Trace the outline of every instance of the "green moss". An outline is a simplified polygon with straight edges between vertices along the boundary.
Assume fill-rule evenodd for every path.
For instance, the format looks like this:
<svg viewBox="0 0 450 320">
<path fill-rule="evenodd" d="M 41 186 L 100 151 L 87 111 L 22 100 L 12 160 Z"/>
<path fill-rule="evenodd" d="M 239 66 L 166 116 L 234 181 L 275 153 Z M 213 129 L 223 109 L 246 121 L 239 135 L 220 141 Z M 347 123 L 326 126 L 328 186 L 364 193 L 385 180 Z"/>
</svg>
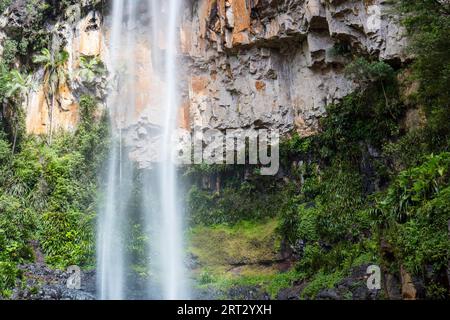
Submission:
<svg viewBox="0 0 450 320">
<path fill-rule="evenodd" d="M 343 271 L 337 271 L 333 273 L 325 273 L 321 271 L 315 275 L 304 289 L 301 294 L 301 298 L 306 299 L 304 298 L 312 299 L 316 298 L 317 294 L 322 290 L 326 289 L 330 289 L 332 288 L 343 279 L 344 275 Z"/>
<path fill-rule="evenodd" d="M 282 289 L 292 286 L 294 282 L 302 279 L 306 276 L 293 269 L 287 272 L 279 272 L 277 265 L 279 257 L 281 237 L 276 232 L 278 224 L 277 219 L 271 219 L 265 222 L 243 221 L 231 226 L 227 225 L 203 226 L 193 228 L 190 234 L 190 240 L 191 246 L 189 251 L 197 257 L 200 266 L 196 273 L 197 284 L 200 288 L 213 287 L 226 293 L 231 287 L 257 287 L 266 292 L 274 299 Z"/>
<path fill-rule="evenodd" d="M 306 276 L 294 270 L 281 273 L 274 270 L 269 270 L 265 269 L 254 269 L 251 271 L 239 276 L 213 276 L 210 274 L 201 273 L 200 284 L 199 288 L 210 288 L 212 287 L 223 292 L 223 294 L 226 298 L 227 291 L 235 287 L 244 288 L 258 288 L 263 292 L 267 293 L 272 299 L 276 299 L 281 290 L 289 288 L 293 286 L 295 282 L 301 281 Z"/>
<path fill-rule="evenodd" d="M 221 270 L 235 266 L 247 264 L 248 265 L 262 263 L 269 261 L 276 261 L 280 246 L 280 237 L 276 234 L 277 220 L 272 219 L 264 223 L 260 223 L 244 221 L 232 226 L 224 225 L 217 225 L 209 227 L 205 226 L 201 226 L 193 228 L 190 233 L 190 247 L 189 251 L 197 257 L 200 264 L 204 268 Z"/>
</svg>

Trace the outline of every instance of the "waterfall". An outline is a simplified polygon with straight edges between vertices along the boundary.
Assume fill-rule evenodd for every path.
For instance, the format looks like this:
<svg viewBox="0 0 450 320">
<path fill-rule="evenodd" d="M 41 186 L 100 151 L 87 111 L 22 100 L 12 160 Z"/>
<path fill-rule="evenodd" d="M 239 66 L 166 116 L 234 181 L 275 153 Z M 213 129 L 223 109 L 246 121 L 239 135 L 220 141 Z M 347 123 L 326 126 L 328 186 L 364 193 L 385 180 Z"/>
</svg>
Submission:
<svg viewBox="0 0 450 320">
<path fill-rule="evenodd" d="M 179 42 L 179 15 L 181 10 L 182 0 L 113 0 L 109 43 L 110 51 L 108 64 L 113 88 L 110 93 L 107 102 L 111 120 L 111 144 L 104 197 L 98 221 L 97 258 L 98 295 L 100 299 L 152 298 L 163 299 L 177 299 L 188 298 L 188 286 L 184 269 L 183 244 L 183 213 L 178 203 L 181 195 L 178 187 L 177 170 L 173 157 L 178 121 L 179 100 L 178 83 L 179 78 L 177 62 Z M 145 174 L 141 186 L 135 179 L 135 164 L 129 158 L 124 136 L 130 135 L 134 127 L 147 123 L 156 133 L 158 152 L 149 156 L 148 162 L 152 162 L 152 174 Z M 150 278 L 142 292 L 138 292 L 129 279 L 132 268 L 132 259 L 128 249 L 133 238 L 131 234 L 131 215 L 136 215 L 130 208 L 139 207 L 139 213 L 145 226 L 141 229 L 148 235 L 147 270 Z M 137 204 L 132 191 L 136 188 L 141 188 L 143 193 Z M 139 146 L 145 147 L 146 137 L 137 134 Z"/>
<path fill-rule="evenodd" d="M 161 1 L 149 0 L 152 6 L 151 10 L 153 24 L 151 29 L 156 30 L 160 27 L 161 20 L 157 18 L 163 9 L 166 16 L 166 40 L 164 76 L 166 83 L 166 92 L 163 98 L 163 113 L 162 122 L 163 132 L 161 142 L 161 173 L 160 178 L 162 226 L 159 241 L 162 245 L 161 250 L 161 265 L 164 275 L 162 279 L 163 297 L 167 299 L 179 299 L 187 296 L 184 286 L 182 240 L 182 220 L 180 216 L 181 211 L 177 204 L 177 192 L 176 169 L 173 157 L 174 137 L 177 126 L 178 100 L 176 63 L 178 40 L 177 36 L 178 14 L 180 7 L 180 0 Z M 152 43 L 157 43 L 157 39 L 153 39 Z"/>
</svg>

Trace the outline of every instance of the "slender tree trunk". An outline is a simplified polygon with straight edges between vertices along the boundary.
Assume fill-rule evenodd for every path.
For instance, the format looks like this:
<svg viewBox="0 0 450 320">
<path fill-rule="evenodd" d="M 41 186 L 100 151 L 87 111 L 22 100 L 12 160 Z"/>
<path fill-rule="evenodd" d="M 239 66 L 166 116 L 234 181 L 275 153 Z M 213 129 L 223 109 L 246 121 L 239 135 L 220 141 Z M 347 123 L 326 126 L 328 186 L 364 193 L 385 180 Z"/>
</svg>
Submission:
<svg viewBox="0 0 450 320">
<path fill-rule="evenodd" d="M 390 107 L 389 106 L 389 103 L 387 95 L 383 81 L 381 81 L 381 84 L 385 100 L 386 108 Z"/>
<path fill-rule="evenodd" d="M 220 194 L 221 190 L 221 174 L 219 173 L 217 173 L 216 178 L 216 192 Z"/>
<path fill-rule="evenodd" d="M 384 84 L 384 83 L 381 79 L 381 85 L 383 92 L 385 100 L 385 104 L 386 108 L 389 112 L 392 117 L 395 118 L 395 117 L 392 113 L 392 112 L 389 107 L 389 99 L 388 99 Z"/>
<path fill-rule="evenodd" d="M 12 153 L 14 156 L 15 152 L 17 139 L 18 131 L 18 122 L 16 118 L 15 122 L 13 132 L 14 130 L 13 135 L 13 140 Z"/>
<path fill-rule="evenodd" d="M 448 283 L 450 286 L 450 259 L 448 262 L 447 269 L 447 273 Z M 450 220 L 448 220 L 448 232 L 449 242 L 450 240 Z"/>
<path fill-rule="evenodd" d="M 51 104 L 49 109 L 50 113 L 49 115 L 50 121 L 49 126 L 50 124 L 49 131 L 49 142 L 50 146 L 52 144 L 53 126 L 53 116 L 54 106 L 54 102 L 55 98 L 53 93 L 52 95 Z"/>
<path fill-rule="evenodd" d="M 47 142 L 49 143 L 47 144 L 51 144 L 51 140 L 52 124 L 52 103 L 50 102 L 51 100 L 48 93 L 49 92 L 45 93 L 45 88 L 44 90 L 44 94 L 47 105 L 47 106 L 49 113 L 48 117 L 49 119 L 49 128 L 48 132 L 49 138 Z"/>
<path fill-rule="evenodd" d="M 15 120 L 13 137 L 13 141 L 12 154 L 14 155 L 15 153 L 17 142 L 19 127 L 19 123 L 20 119 L 16 118 Z M 29 95 L 27 92 L 25 95 L 25 106 L 28 106 L 29 100 Z"/>
</svg>

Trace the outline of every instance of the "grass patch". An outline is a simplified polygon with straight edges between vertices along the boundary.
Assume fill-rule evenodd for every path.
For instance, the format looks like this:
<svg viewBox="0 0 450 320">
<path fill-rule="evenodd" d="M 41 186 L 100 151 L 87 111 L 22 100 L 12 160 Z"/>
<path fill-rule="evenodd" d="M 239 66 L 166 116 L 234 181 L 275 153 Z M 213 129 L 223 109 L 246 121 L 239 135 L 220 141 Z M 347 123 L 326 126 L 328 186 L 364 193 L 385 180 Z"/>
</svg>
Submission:
<svg viewBox="0 0 450 320">
<path fill-rule="evenodd" d="M 252 269 L 247 271 L 247 273 L 240 276 L 234 276 L 230 274 L 222 274 L 222 276 L 211 277 L 209 283 L 198 284 L 198 288 L 204 288 L 213 287 L 223 292 L 226 297 L 226 291 L 234 287 L 257 287 L 270 295 L 271 299 L 276 299 L 280 291 L 293 286 L 294 282 L 299 281 L 305 278 L 304 274 L 300 273 L 293 269 L 287 272 L 281 273 L 273 269 L 273 270 Z"/>
<path fill-rule="evenodd" d="M 282 273 L 277 268 L 281 243 L 281 238 L 277 232 L 279 219 L 270 219 L 262 222 L 248 221 L 242 221 L 234 225 L 223 224 L 212 226 L 199 226 L 190 230 L 190 253 L 198 258 L 199 268 L 194 273 L 199 288 L 213 287 L 224 292 L 228 289 L 236 286 L 243 287 L 250 287 L 257 286 L 275 298 L 279 291 L 292 285 L 294 281 L 301 279 L 301 275 L 294 270 Z"/>
<path fill-rule="evenodd" d="M 259 264 L 266 264 L 277 260 L 281 242 L 281 238 L 276 232 L 278 222 L 275 218 L 263 222 L 243 221 L 233 225 L 222 224 L 209 227 L 205 226 L 199 226 L 191 229 L 190 234 L 190 245 L 189 252 L 197 257 L 201 267 L 217 270 L 230 269 L 236 266 Z"/>
</svg>

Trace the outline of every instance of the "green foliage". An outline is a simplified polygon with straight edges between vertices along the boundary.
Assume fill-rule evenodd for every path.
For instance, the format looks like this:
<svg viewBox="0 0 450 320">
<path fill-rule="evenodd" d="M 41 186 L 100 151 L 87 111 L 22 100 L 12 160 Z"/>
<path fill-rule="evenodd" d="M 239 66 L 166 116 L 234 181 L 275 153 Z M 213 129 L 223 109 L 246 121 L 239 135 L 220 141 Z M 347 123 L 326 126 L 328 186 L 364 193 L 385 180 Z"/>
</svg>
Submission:
<svg viewBox="0 0 450 320">
<path fill-rule="evenodd" d="M 22 8 L 21 24 L 20 28 L 12 27 L 7 30 L 7 38 L 6 42 L 8 46 L 8 50 L 6 52 L 5 60 L 8 65 L 13 61 L 18 61 L 29 64 L 32 53 L 40 50 L 48 45 L 50 39 L 50 35 L 45 24 L 49 21 L 48 10 L 50 7 L 46 1 L 36 0 L 26 0 L 21 4 L 25 6 L 24 11 Z M 12 2 L 8 0 L 0 1 L 0 13 Z"/>
<path fill-rule="evenodd" d="M 345 70 L 348 76 L 350 77 L 358 83 L 366 86 L 371 83 L 378 81 L 389 81 L 393 79 L 394 75 L 394 71 L 392 67 L 384 62 L 380 61 L 373 62 L 369 62 L 365 59 L 360 57 L 348 65 Z"/>
<path fill-rule="evenodd" d="M 436 271 L 445 268 L 449 259 L 450 243 L 448 236 L 448 221 L 450 221 L 450 153 L 443 153 L 438 155 L 432 155 L 420 166 L 401 172 L 384 195 L 378 200 L 375 213 L 381 216 L 380 223 L 389 226 L 387 236 L 397 249 L 398 257 L 409 271 L 419 274 L 425 265 L 433 265 Z"/>
<path fill-rule="evenodd" d="M 13 63 L 16 58 L 17 53 L 18 49 L 17 43 L 15 40 L 7 39 L 3 42 L 3 55 L 2 53 L 3 62 L 7 65 L 11 65 L 9 64 Z"/>
<path fill-rule="evenodd" d="M 352 94 L 344 98 L 341 104 L 328 106 L 328 117 L 324 118 L 321 123 L 323 130 L 320 136 L 315 137 L 315 141 L 320 153 L 323 158 L 344 157 L 347 159 L 355 161 L 361 157 L 361 143 L 368 143 L 374 147 L 379 147 L 390 139 L 398 135 L 399 131 L 398 121 L 403 113 L 402 105 L 396 103 L 394 97 L 392 102 L 386 107 L 384 96 L 379 85 L 369 90 L 359 93 Z M 395 87 L 389 87 L 389 96 L 395 97 L 396 90 Z"/>
<path fill-rule="evenodd" d="M 19 270 L 17 268 L 15 263 L 11 262 L 5 262 L 0 260 L 0 296 L 4 297 L 8 297 L 10 296 L 12 292 L 11 292 L 10 288 L 13 288 L 16 282 L 17 278 L 19 278 L 21 274 Z"/>
<path fill-rule="evenodd" d="M 83 95 L 80 99 L 80 125 L 79 125 L 76 137 L 76 143 L 78 146 L 80 152 L 87 163 L 97 170 L 94 174 L 97 173 L 105 157 L 105 146 L 107 146 L 109 142 L 108 135 L 108 121 L 105 115 L 99 118 L 100 126 L 95 120 L 98 116 L 97 108 L 98 102 L 91 96 Z M 102 146 L 102 147 L 99 152 L 98 146 Z M 95 178 L 92 175 L 90 179 Z"/>
<path fill-rule="evenodd" d="M 342 42 L 337 42 L 339 43 L 335 43 L 333 47 L 330 51 L 330 54 L 333 56 L 344 56 L 344 57 L 348 56 L 352 53 L 352 49 L 350 45 L 346 43 Z"/>
<path fill-rule="evenodd" d="M 260 270 L 253 273 L 244 275 L 239 277 L 234 277 L 218 276 L 213 274 L 207 269 L 202 271 L 197 280 L 198 286 L 201 288 L 213 288 L 222 292 L 225 297 L 226 297 L 228 291 L 232 288 L 257 288 L 264 292 L 267 292 L 272 299 L 276 299 L 281 290 L 291 287 L 295 282 L 304 278 L 305 276 L 293 269 L 282 273 L 272 272 L 266 273 Z"/>
<path fill-rule="evenodd" d="M 32 258 L 33 254 L 28 244 L 28 240 L 30 237 L 36 220 L 32 211 L 24 207 L 20 200 L 14 197 L 4 194 L 0 187 L 0 296 L 9 296 L 9 289 L 15 286 L 16 280 L 20 273 L 16 266 L 17 264 Z"/>
<path fill-rule="evenodd" d="M 398 176 L 396 180 L 391 186 L 387 192 L 387 196 L 380 204 L 380 210 L 386 215 L 397 221 L 403 221 L 416 213 L 416 207 L 423 205 L 428 201 L 434 198 L 449 182 L 450 158 L 450 153 L 443 153 L 439 155 L 431 155 L 426 162 L 420 166 L 401 172 Z"/>
<path fill-rule="evenodd" d="M 306 138 L 302 138 L 296 131 L 291 137 L 282 140 L 280 144 L 280 155 L 282 159 L 288 158 L 294 155 L 303 154 L 307 153 L 311 148 L 311 139 Z"/>
<path fill-rule="evenodd" d="M 383 147 L 383 153 L 386 158 L 389 159 L 389 164 L 391 168 L 392 174 L 394 174 L 400 171 L 419 165 L 424 159 L 424 155 L 432 154 L 433 149 L 430 145 L 431 138 L 430 132 L 425 129 L 417 129 L 407 133 L 396 141 L 386 143 Z"/>
<path fill-rule="evenodd" d="M 25 75 L 21 74 L 18 70 L 13 70 L 10 72 L 10 76 L 7 83 L 6 88 L 7 90 L 5 94 L 5 97 L 11 99 L 11 98 L 15 98 L 18 96 L 23 96 L 27 91 L 29 89 L 32 87 L 32 76 L 30 75 Z"/>
<path fill-rule="evenodd" d="M 235 223 L 241 220 L 255 220 L 268 218 L 276 216 L 283 206 L 283 202 L 288 198 L 286 194 L 290 190 L 285 190 L 280 192 L 269 188 L 263 190 L 262 185 L 256 186 L 252 183 L 248 182 L 244 182 L 239 185 L 230 185 L 225 187 L 219 192 L 208 190 L 203 190 L 194 184 L 189 191 L 187 195 L 187 207 L 190 213 L 191 224 L 200 224 L 211 225 L 219 223 Z"/>
<path fill-rule="evenodd" d="M 280 236 L 276 233 L 277 221 L 272 219 L 260 222 L 246 221 L 242 221 L 234 225 L 221 224 L 212 226 L 198 226 L 191 229 L 189 233 L 190 239 L 190 246 L 189 251 L 198 257 L 200 265 L 211 268 L 208 271 L 214 274 L 218 273 L 233 266 L 247 263 L 248 264 L 257 266 L 258 262 L 265 261 L 273 261 L 277 259 L 276 253 L 280 245 Z"/>
<path fill-rule="evenodd" d="M 94 249 L 95 249 L 93 231 L 94 227 L 93 222 L 94 214 L 87 215 L 81 212 L 68 212 L 60 213 L 48 212 L 43 215 L 42 228 L 40 236 L 42 248 L 47 256 L 47 263 L 57 267 L 64 268 L 70 265 L 79 265 L 88 266 L 93 265 Z"/>
<path fill-rule="evenodd" d="M 0 101 L 3 105 L 2 112 L 2 125 L 10 134 L 10 141 L 12 141 L 12 152 L 14 153 L 16 149 L 16 146 L 22 138 L 24 131 L 24 112 L 21 106 L 24 99 L 27 99 L 28 90 L 33 89 L 33 84 L 31 75 L 24 75 L 17 70 L 9 70 L 4 64 L 0 64 Z"/>
<path fill-rule="evenodd" d="M 65 65 L 67 62 L 69 57 L 69 53 L 64 50 L 53 53 L 48 49 L 44 48 L 41 53 L 34 56 L 33 61 L 34 63 L 42 65 L 44 69 L 46 74 L 44 78 L 44 85 L 48 86 L 52 89 L 54 94 L 59 84 L 65 82 L 67 75 L 65 69 Z"/>
<path fill-rule="evenodd" d="M 218 280 L 217 279 L 207 268 L 203 270 L 202 270 L 197 280 L 198 285 L 202 286 L 214 283 Z"/>
<path fill-rule="evenodd" d="M 76 133 L 59 133 L 51 146 L 47 144 L 39 137 L 28 137 L 21 143 L 19 153 L 12 155 L 11 146 L 5 139 L 4 133 L 0 134 L 0 205 L 0 262 L 7 266 L 14 266 L 19 263 L 32 260 L 33 256 L 29 243 L 33 240 L 39 243 L 48 263 L 52 266 L 62 268 L 75 264 L 82 266 L 90 266 L 94 264 L 94 222 L 98 190 L 97 181 L 97 174 L 107 152 L 107 123 L 104 118 L 98 120 L 95 99 L 84 95 L 80 102 L 80 125 Z M 16 272 L 9 267 L 0 273 L 1 282 L 0 290 L 5 295 L 13 284 L 11 277 L 15 278 Z"/>
<path fill-rule="evenodd" d="M 319 236 L 332 243 L 344 240 L 351 241 L 358 238 L 364 229 L 368 228 L 367 221 L 365 218 L 363 208 L 364 203 L 360 178 L 357 173 L 353 173 L 347 168 L 338 167 L 327 170 L 324 175 L 324 181 L 326 178 L 327 183 L 323 184 L 323 188 L 321 193 L 316 199 L 318 202 L 318 209 L 317 220 Z"/>
<path fill-rule="evenodd" d="M 411 1 L 401 0 L 398 5 L 400 12 L 404 14 L 403 21 L 409 32 L 412 39 L 410 51 L 415 54 L 415 60 L 412 67 L 414 72 L 413 79 L 419 82 L 420 88 L 417 97 L 418 102 L 424 106 L 427 113 L 429 127 L 433 130 L 435 135 L 439 135 L 445 142 L 448 149 L 448 141 L 445 140 L 450 134 L 450 129 L 448 125 L 450 110 L 450 36 L 450 7 L 447 1 L 422 0 L 420 1 Z"/>
<path fill-rule="evenodd" d="M 35 218 L 32 211 L 24 207 L 19 200 L 14 197 L 3 194 L 0 197 L 0 211 L 2 215 L 0 223 L 0 242 L 2 245 L 2 249 L 0 253 L 2 260 L 7 258 L 13 261 L 20 261 L 24 259 L 30 258 L 29 253 L 29 247 L 27 246 L 26 239 L 30 237 L 32 228 L 35 222 Z"/>
<path fill-rule="evenodd" d="M 58 95 L 60 86 L 67 81 L 67 75 L 65 66 L 69 57 L 69 53 L 64 50 L 56 52 L 51 52 L 48 48 L 43 48 L 40 54 L 34 56 L 33 61 L 34 63 L 42 65 L 44 69 L 44 77 L 43 81 L 44 91 L 46 94 L 47 103 L 49 108 L 50 125 L 49 132 L 49 143 L 52 144 L 53 130 L 53 114 L 55 103 L 60 106 Z"/>
<path fill-rule="evenodd" d="M 343 276 L 342 272 L 338 271 L 331 273 L 325 273 L 321 271 L 317 274 L 313 278 L 304 289 L 301 294 L 301 297 L 304 298 L 314 299 L 321 290 L 329 288 L 333 288 L 340 280 L 342 280 Z"/>
<path fill-rule="evenodd" d="M 0 14 L 2 14 L 9 6 L 12 2 L 12 0 L 0 0 Z"/>
<path fill-rule="evenodd" d="M 102 62 L 98 56 L 82 56 L 80 59 L 80 68 L 78 72 L 78 76 L 82 82 L 88 84 L 92 84 L 97 77 L 101 77 L 106 73 L 106 69 Z"/>
</svg>

